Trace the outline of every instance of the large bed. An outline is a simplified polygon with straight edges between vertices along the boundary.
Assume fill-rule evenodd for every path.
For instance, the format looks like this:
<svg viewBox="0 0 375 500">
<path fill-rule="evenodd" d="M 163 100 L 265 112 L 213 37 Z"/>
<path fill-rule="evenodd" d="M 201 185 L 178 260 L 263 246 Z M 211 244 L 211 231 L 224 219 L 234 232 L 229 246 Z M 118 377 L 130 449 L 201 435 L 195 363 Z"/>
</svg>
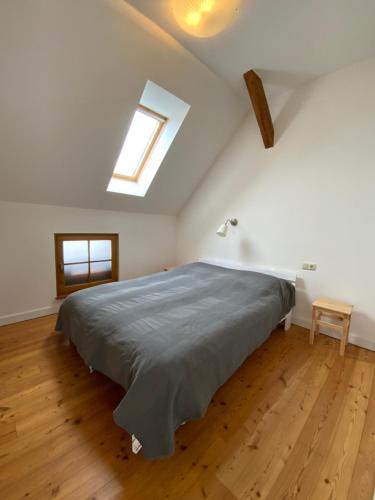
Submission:
<svg viewBox="0 0 375 500">
<path fill-rule="evenodd" d="M 278 324 L 293 308 L 295 301 L 294 286 L 286 280 L 260 273 L 228 268 L 197 262 L 145 277 L 98 286 L 74 293 L 65 300 L 59 311 L 56 330 L 64 332 L 66 340 L 72 342 L 87 365 L 104 374 L 125 388 L 126 394 L 114 412 L 114 421 L 138 440 L 146 457 L 152 459 L 167 456 L 174 452 L 174 431 L 183 423 L 203 416 L 215 392 L 239 367 L 249 355 L 263 343 Z"/>
</svg>

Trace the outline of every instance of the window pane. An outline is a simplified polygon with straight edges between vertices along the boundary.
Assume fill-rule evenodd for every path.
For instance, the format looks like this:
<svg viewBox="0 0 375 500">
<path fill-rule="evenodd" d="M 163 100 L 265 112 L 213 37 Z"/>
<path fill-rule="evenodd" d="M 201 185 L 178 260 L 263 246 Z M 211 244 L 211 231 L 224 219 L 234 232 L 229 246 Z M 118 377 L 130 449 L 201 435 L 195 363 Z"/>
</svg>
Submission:
<svg viewBox="0 0 375 500">
<path fill-rule="evenodd" d="M 88 240 L 84 241 L 63 241 L 63 261 L 65 265 L 70 263 L 77 262 L 88 261 Z"/>
<path fill-rule="evenodd" d="M 89 280 L 88 271 L 89 273 L 88 264 L 74 264 L 70 265 L 64 265 L 64 282 L 66 286 L 87 283 Z"/>
<path fill-rule="evenodd" d="M 105 262 L 101 262 L 91 263 L 90 266 L 90 280 L 91 282 L 95 281 L 110 280 L 112 277 L 112 263 L 111 261 L 107 261 Z"/>
<path fill-rule="evenodd" d="M 111 260 L 112 258 L 111 240 L 90 240 L 90 261 L 105 260 Z"/>
<path fill-rule="evenodd" d="M 135 113 L 114 171 L 116 173 L 128 176 L 134 176 L 136 173 L 141 163 L 145 153 L 148 147 L 152 141 L 158 129 L 160 121 L 154 117 L 137 110 Z"/>
</svg>

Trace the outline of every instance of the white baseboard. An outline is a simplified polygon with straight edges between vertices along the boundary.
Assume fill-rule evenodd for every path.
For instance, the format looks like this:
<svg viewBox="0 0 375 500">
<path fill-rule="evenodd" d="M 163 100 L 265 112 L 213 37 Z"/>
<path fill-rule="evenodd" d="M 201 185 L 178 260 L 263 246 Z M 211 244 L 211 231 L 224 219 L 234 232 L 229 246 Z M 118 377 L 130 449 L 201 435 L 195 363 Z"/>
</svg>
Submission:
<svg viewBox="0 0 375 500">
<path fill-rule="evenodd" d="M 349 332 L 349 343 L 362 347 L 369 350 L 375 351 L 375 340 L 371 340 L 360 335 L 354 332 Z M 292 323 L 310 330 L 311 324 L 311 319 L 293 316 Z M 321 328 L 321 333 L 325 335 L 329 336 L 333 338 L 340 339 L 340 335 L 334 331 L 326 330 Z"/>
<path fill-rule="evenodd" d="M 49 315 L 57 312 L 59 308 L 58 302 L 56 305 L 43 307 L 41 308 L 30 310 L 3 316 L 0 316 L 0 326 L 2 326 L 27 320 Z"/>
</svg>

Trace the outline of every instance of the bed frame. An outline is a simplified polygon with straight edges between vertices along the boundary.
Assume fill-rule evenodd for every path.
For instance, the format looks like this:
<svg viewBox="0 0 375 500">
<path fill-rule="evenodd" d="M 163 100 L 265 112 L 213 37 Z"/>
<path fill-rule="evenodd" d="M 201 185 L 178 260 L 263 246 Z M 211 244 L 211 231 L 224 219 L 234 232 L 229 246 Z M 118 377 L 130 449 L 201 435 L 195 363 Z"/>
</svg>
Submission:
<svg viewBox="0 0 375 500">
<path fill-rule="evenodd" d="M 288 281 L 294 286 L 296 285 L 297 273 L 289 270 L 283 270 L 272 267 L 252 265 L 241 265 L 232 261 L 220 259 L 209 259 L 203 258 L 198 261 L 205 263 L 233 269 L 244 270 L 261 273 L 277 277 Z M 290 329 L 292 322 L 292 310 L 290 310 L 286 316 L 279 323 L 284 325 L 284 330 L 286 331 Z M 134 435 L 132 435 L 132 451 L 135 455 L 142 449 L 142 445 Z M 95 370 L 89 365 L 90 375 Z M 69 340 L 66 339 L 64 343 L 69 346 Z"/>
</svg>

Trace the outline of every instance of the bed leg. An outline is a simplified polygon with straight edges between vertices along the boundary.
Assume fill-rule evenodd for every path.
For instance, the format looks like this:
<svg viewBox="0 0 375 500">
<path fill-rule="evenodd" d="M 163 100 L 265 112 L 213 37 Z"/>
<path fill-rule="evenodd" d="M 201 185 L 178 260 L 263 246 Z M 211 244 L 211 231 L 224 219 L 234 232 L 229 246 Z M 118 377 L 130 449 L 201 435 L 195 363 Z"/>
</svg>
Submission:
<svg viewBox="0 0 375 500">
<path fill-rule="evenodd" d="M 290 329 L 292 322 L 292 311 L 291 311 L 286 315 L 284 323 L 284 330 L 287 331 Z"/>
<path fill-rule="evenodd" d="M 90 365 L 88 366 L 89 370 L 89 372 L 91 375 L 94 371 L 93 367 Z"/>
<path fill-rule="evenodd" d="M 132 451 L 134 454 L 138 454 L 142 447 L 141 443 L 140 443 L 134 435 L 132 435 Z"/>
</svg>

